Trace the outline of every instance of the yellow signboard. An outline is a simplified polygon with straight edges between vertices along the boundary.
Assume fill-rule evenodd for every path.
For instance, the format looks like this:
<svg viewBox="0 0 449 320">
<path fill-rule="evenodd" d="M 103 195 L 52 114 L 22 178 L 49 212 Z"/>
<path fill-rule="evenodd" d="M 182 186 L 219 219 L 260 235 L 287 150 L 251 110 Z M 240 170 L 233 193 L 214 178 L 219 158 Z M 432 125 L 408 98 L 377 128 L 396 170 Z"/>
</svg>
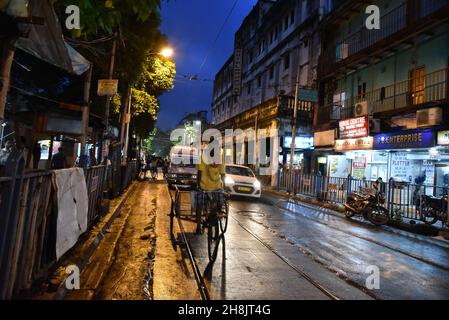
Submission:
<svg viewBox="0 0 449 320">
<path fill-rule="evenodd" d="M 363 138 L 348 139 L 340 140 L 336 140 L 335 143 L 335 151 L 340 151 L 361 150 L 369 150 L 373 148 L 373 137 L 365 137 Z"/>
<path fill-rule="evenodd" d="M 116 79 L 105 79 L 101 80 L 98 80 L 98 88 L 97 92 L 99 96 L 113 96 L 117 94 L 118 86 L 118 80 Z"/>
</svg>

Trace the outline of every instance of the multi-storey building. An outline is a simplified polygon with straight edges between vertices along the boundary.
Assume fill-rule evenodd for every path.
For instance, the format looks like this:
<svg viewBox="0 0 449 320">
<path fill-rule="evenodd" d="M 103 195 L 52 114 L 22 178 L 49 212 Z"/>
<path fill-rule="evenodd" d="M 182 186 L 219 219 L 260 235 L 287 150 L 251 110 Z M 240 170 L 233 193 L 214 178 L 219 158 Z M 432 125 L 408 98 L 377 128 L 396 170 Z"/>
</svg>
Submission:
<svg viewBox="0 0 449 320">
<path fill-rule="evenodd" d="M 351 176 L 370 180 L 382 177 L 384 181 L 392 178 L 398 181 L 417 183 L 423 181 L 430 185 L 449 185 L 449 110 L 448 106 L 449 98 L 448 68 L 449 56 L 449 0 L 402 0 L 398 1 L 374 0 L 368 3 L 360 1 L 338 1 L 332 13 L 326 16 L 321 25 L 323 47 L 319 62 L 319 115 L 315 128 L 315 157 L 312 164 L 325 174 L 338 177 Z M 371 13 L 366 13 L 367 5 L 376 5 L 380 12 L 380 29 L 369 29 L 365 21 L 371 18 Z"/>
<path fill-rule="evenodd" d="M 281 138 L 279 147 L 272 143 L 269 153 L 274 152 L 273 156 L 280 157 L 279 162 L 289 163 L 292 132 L 293 97 L 298 79 L 301 100 L 298 106 L 298 120 L 296 134 L 296 150 L 294 158 L 296 165 L 300 166 L 306 164 L 301 160 L 311 151 L 313 136 L 313 115 L 315 102 L 317 66 L 320 49 L 320 40 L 318 26 L 319 21 L 328 10 L 330 1 L 316 0 L 290 0 L 274 1 L 260 0 L 245 19 L 235 35 L 234 52 L 215 77 L 212 110 L 212 121 L 221 129 L 274 129 Z M 236 160 L 246 158 L 238 156 L 247 152 L 245 145 L 242 150 L 230 150 Z"/>
</svg>

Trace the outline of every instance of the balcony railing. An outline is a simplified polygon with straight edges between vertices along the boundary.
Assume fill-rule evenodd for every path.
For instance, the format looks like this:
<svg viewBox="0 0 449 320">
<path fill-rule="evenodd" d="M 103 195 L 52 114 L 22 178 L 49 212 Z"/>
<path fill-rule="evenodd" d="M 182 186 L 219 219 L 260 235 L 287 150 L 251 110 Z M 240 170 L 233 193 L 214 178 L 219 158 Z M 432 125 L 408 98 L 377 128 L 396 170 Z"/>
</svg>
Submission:
<svg viewBox="0 0 449 320">
<path fill-rule="evenodd" d="M 330 110 L 330 119 L 335 120 L 349 118 L 355 116 L 354 111 L 354 104 L 364 101 L 367 101 L 369 113 L 377 113 L 400 109 L 449 99 L 448 98 L 448 69 L 446 68 L 425 75 L 419 78 L 415 78 L 415 82 L 418 82 L 424 85 L 418 90 L 411 90 L 411 86 L 412 80 L 410 79 L 393 84 L 368 92 L 361 96 L 347 98 L 342 102 L 337 105 L 327 106 Z"/>
<path fill-rule="evenodd" d="M 421 2 L 420 13 L 420 17 L 424 17 L 431 14 L 444 7 L 445 6 L 449 5 L 449 1 L 447 0 L 422 0 Z"/>
<path fill-rule="evenodd" d="M 399 32 L 405 30 L 410 22 L 418 22 L 422 19 L 449 7 L 449 0 L 421 0 L 417 10 L 416 16 L 407 16 L 409 10 L 407 8 L 409 1 L 405 2 L 392 10 L 381 17 L 379 30 L 369 30 L 363 25 L 357 31 L 341 41 L 333 43 L 323 51 L 319 59 L 318 73 L 320 77 L 325 77 L 330 74 L 333 74 L 336 70 L 336 64 L 340 62 L 345 63 L 351 57 L 378 44 L 382 41 L 388 39 Z M 424 26 L 424 19 L 421 25 Z M 388 43 L 385 45 L 388 47 Z"/>
<path fill-rule="evenodd" d="M 364 24 L 358 31 L 357 31 L 341 42 L 336 46 L 335 57 L 336 62 L 346 59 L 346 58 L 367 48 L 406 27 L 407 19 L 406 21 L 407 7 L 405 3 L 381 17 L 380 22 L 380 30 L 368 30 Z"/>
</svg>

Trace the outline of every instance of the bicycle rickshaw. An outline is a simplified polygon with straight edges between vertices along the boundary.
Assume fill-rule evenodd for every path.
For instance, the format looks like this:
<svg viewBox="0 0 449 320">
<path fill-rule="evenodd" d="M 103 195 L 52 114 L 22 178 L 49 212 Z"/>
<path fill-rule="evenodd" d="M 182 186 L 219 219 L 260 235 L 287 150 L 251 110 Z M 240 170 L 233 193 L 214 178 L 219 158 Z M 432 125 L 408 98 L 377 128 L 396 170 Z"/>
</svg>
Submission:
<svg viewBox="0 0 449 320">
<path fill-rule="evenodd" d="M 227 229 L 228 221 L 229 204 L 228 203 L 229 195 L 223 191 L 186 190 L 180 190 L 176 185 L 174 190 L 169 190 L 171 201 L 170 224 L 170 234 L 173 240 L 175 239 L 174 234 L 174 219 L 176 216 L 182 230 L 181 220 L 189 220 L 198 224 L 196 227 L 203 231 L 207 228 L 208 255 L 210 262 L 214 262 L 217 258 L 218 248 L 221 241 Z M 196 221 L 196 207 L 199 201 L 203 203 L 201 212 L 200 221 Z M 187 205 L 187 199 L 190 199 L 189 203 Z"/>
</svg>

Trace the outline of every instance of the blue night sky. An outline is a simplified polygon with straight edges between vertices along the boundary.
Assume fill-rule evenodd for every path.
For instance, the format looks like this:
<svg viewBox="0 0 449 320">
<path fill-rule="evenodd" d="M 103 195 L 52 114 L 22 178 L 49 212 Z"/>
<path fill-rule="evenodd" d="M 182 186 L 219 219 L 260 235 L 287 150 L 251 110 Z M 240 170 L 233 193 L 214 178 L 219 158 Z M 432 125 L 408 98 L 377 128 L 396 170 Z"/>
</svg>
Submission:
<svg viewBox="0 0 449 320">
<path fill-rule="evenodd" d="M 220 37 L 209 55 L 207 60 L 202 69 L 200 69 L 201 65 L 212 45 L 235 0 L 170 0 L 162 4 L 162 32 L 167 35 L 169 41 L 175 52 L 174 59 L 177 65 L 177 76 L 174 90 L 164 94 L 160 99 L 160 109 L 157 125 L 163 129 L 172 129 L 188 113 L 193 111 L 208 110 L 210 115 L 210 109 L 212 98 L 213 82 L 203 80 L 213 80 L 216 73 L 230 56 L 233 50 L 234 35 L 245 17 L 258 0 L 239 0 Z M 201 81 L 190 81 L 181 77 L 185 75 L 198 75 Z"/>
</svg>

